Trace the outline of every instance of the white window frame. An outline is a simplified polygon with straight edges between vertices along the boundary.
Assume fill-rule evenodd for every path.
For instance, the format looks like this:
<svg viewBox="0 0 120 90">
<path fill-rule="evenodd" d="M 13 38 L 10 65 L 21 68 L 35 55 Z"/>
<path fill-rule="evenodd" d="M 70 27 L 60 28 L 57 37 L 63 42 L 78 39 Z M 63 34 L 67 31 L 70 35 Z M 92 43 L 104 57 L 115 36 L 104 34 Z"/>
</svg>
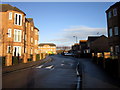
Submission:
<svg viewBox="0 0 120 90">
<path fill-rule="evenodd" d="M 33 38 L 31 38 L 31 43 L 33 43 Z"/>
<path fill-rule="evenodd" d="M 21 30 L 18 30 L 18 29 L 14 29 L 14 42 L 21 42 L 21 36 L 22 36 Z M 18 40 L 19 38 L 18 38 L 18 32 L 20 32 L 20 40 Z M 17 33 L 16 32 L 17 32 Z M 16 35 L 15 35 L 16 34 Z"/>
<path fill-rule="evenodd" d="M 15 47 L 16 49 L 16 54 L 17 52 L 16 56 L 18 56 L 18 52 L 20 57 L 21 55 L 21 46 L 13 46 L 13 55 L 14 57 Z"/>
<path fill-rule="evenodd" d="M 8 31 L 8 37 L 11 37 L 12 31 L 13 30 L 9 28 Z"/>
<path fill-rule="evenodd" d="M 22 18 L 22 14 L 15 13 L 14 16 L 14 24 L 16 25 L 22 26 Z M 20 16 L 21 16 L 20 25 L 19 22 L 19 18 L 18 16 Z M 19 15 L 17 16 L 17 25 L 16 23 L 16 15 Z"/>
<path fill-rule="evenodd" d="M 32 32 L 33 31 L 33 27 L 31 27 Z"/>
<path fill-rule="evenodd" d="M 113 11 L 113 16 L 117 16 L 117 8 L 114 8 Z"/>
<path fill-rule="evenodd" d="M 12 20 L 12 12 L 9 12 L 9 20 Z"/>
<path fill-rule="evenodd" d="M 114 35 L 119 35 L 119 32 L 118 27 L 114 27 Z"/>
<path fill-rule="evenodd" d="M 36 41 L 35 39 L 35 45 L 39 44 L 38 43 L 37 39 Z"/>
<path fill-rule="evenodd" d="M 109 31 L 109 36 L 112 37 L 113 35 L 112 28 L 110 28 Z"/>
</svg>

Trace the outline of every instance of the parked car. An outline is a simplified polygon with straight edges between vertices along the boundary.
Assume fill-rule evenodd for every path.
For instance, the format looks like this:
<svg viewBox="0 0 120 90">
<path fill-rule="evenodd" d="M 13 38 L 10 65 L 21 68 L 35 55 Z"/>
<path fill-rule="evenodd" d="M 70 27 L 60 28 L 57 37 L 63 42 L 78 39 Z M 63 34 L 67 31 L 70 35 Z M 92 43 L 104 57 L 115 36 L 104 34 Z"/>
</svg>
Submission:
<svg viewBox="0 0 120 90">
<path fill-rule="evenodd" d="M 64 53 L 65 56 L 73 56 L 75 54 L 71 53 Z"/>
</svg>

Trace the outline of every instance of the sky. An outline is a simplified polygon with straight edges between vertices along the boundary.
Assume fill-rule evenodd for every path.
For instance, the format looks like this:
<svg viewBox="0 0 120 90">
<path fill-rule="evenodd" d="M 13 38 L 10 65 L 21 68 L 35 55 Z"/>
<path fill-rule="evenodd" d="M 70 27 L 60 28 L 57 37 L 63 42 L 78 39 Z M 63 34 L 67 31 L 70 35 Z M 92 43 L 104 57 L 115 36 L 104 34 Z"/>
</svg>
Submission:
<svg viewBox="0 0 120 90">
<path fill-rule="evenodd" d="M 39 43 L 54 43 L 58 46 L 69 46 L 73 45 L 76 41 L 74 37 L 72 36 L 76 36 L 79 43 L 79 40 L 87 40 L 87 37 L 93 35 L 106 35 L 107 37 L 107 24 L 106 15 L 105 11 L 112 5 L 115 3 L 113 2 L 3 2 L 9 4 L 18 8 L 26 13 L 26 17 L 29 18 L 33 18 L 35 26 L 40 30 L 39 35 Z"/>
</svg>

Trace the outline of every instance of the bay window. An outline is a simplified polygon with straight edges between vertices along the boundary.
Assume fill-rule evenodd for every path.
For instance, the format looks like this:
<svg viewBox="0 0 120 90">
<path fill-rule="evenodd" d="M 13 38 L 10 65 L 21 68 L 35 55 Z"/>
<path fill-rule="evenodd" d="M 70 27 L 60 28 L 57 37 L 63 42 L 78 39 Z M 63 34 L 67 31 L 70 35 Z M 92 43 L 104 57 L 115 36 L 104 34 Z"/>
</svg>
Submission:
<svg viewBox="0 0 120 90">
<path fill-rule="evenodd" d="M 17 13 L 15 13 L 14 20 L 14 24 L 16 25 L 20 25 L 21 27 L 22 23 L 22 15 Z"/>
</svg>

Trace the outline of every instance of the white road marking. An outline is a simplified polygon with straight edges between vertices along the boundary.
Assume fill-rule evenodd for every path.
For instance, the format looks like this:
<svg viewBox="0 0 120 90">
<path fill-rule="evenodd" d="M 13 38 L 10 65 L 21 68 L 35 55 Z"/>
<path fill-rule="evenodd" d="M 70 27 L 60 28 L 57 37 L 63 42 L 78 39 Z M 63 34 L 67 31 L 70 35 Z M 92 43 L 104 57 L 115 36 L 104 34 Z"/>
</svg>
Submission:
<svg viewBox="0 0 120 90">
<path fill-rule="evenodd" d="M 44 68 L 49 69 L 53 68 L 53 65 L 51 65 Z"/>
<path fill-rule="evenodd" d="M 55 68 L 50 69 L 53 70 Z"/>
<path fill-rule="evenodd" d="M 77 86 L 77 90 L 81 89 L 80 88 L 80 77 L 78 77 Z"/>
<path fill-rule="evenodd" d="M 61 64 L 62 67 L 64 64 Z"/>
<path fill-rule="evenodd" d="M 44 66 L 42 65 L 39 66 L 35 68 L 42 68 Z"/>
</svg>

